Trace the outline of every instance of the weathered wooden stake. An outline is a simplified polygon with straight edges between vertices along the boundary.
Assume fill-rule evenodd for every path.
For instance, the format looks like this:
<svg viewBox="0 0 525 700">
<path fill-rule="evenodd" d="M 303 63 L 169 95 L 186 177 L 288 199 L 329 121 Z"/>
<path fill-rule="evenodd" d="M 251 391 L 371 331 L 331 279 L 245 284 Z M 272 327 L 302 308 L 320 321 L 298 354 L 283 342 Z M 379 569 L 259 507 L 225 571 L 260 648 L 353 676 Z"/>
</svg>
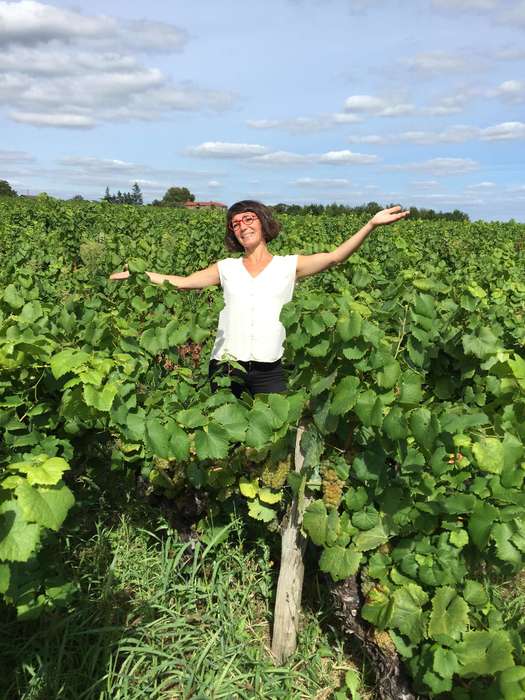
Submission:
<svg viewBox="0 0 525 700">
<path fill-rule="evenodd" d="M 304 563 L 303 558 L 306 545 L 306 538 L 301 531 L 304 509 L 307 504 L 304 495 L 300 492 L 293 497 L 289 511 L 282 529 L 282 542 L 281 561 L 274 614 L 274 622 L 272 644 L 272 654 L 277 665 L 283 664 L 296 650 L 302 591 L 304 575 Z M 301 472 L 304 461 L 304 455 L 301 449 L 301 439 L 305 428 L 303 424 L 298 427 L 295 445 L 294 468 L 295 472 Z"/>
</svg>

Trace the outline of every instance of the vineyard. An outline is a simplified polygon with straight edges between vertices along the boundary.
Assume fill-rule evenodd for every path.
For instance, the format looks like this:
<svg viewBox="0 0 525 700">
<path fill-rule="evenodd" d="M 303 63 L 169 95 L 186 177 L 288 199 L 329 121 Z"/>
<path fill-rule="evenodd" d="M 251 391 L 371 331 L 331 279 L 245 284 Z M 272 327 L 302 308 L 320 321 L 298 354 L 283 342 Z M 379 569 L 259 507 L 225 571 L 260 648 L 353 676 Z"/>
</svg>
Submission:
<svg viewBox="0 0 525 700">
<path fill-rule="evenodd" d="M 210 394 L 206 368 L 223 299 L 219 288 L 185 292 L 150 284 L 144 270 L 185 275 L 224 257 L 224 213 L 213 211 L 187 211 L 52 200 L 44 196 L 28 201 L 0 200 L 0 594 L 3 610 L 15 610 L 20 623 L 74 605 L 77 584 L 57 575 L 57 560 L 47 554 L 50 546 L 68 549 L 68 526 L 84 483 L 103 471 L 115 482 L 170 503 L 176 518 L 192 498 L 199 506 L 195 527 L 210 534 L 238 513 L 276 540 L 292 499 L 301 506 L 314 575 L 338 597 L 350 591 L 357 604 L 360 632 L 347 621 L 341 628 L 401 661 L 414 697 L 490 700 L 525 699 L 525 617 L 509 620 L 492 583 L 518 579 L 525 555 L 525 226 L 516 223 L 404 222 L 378 230 L 346 264 L 297 283 L 294 300 L 283 308 L 289 393 L 235 399 L 224 376 L 221 390 Z M 282 233 L 269 247 L 274 254 L 311 253 L 334 248 L 365 222 L 358 217 L 282 216 Z M 304 464 L 295 472 L 293 454 L 299 425 Z M 128 263 L 131 276 L 124 282 L 108 282 L 108 275 Z M 358 698 L 358 691 L 349 687 L 337 697 Z M 158 690 L 148 697 L 175 698 Z"/>
</svg>

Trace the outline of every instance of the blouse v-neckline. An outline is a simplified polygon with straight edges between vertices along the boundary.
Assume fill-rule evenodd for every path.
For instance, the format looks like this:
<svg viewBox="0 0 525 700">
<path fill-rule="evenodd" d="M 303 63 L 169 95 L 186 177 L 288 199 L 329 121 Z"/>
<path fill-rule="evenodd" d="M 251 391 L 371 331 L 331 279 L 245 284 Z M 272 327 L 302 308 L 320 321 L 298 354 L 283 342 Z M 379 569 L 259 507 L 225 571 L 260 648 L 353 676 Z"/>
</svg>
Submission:
<svg viewBox="0 0 525 700">
<path fill-rule="evenodd" d="M 265 271 L 271 264 L 275 257 L 276 256 L 272 256 L 268 263 L 255 275 L 252 275 L 248 269 L 246 267 L 244 263 L 244 258 L 240 259 L 242 267 L 252 280 L 255 280 L 259 278 L 261 274 L 265 272 Z"/>
</svg>

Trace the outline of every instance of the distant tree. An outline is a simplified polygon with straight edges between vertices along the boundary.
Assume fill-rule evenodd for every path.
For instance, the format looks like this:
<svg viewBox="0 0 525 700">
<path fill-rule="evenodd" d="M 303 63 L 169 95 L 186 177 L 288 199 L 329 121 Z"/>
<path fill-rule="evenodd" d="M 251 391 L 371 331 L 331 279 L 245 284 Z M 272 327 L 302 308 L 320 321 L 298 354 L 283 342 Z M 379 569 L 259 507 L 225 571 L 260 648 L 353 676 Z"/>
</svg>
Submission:
<svg viewBox="0 0 525 700">
<path fill-rule="evenodd" d="M 70 198 L 70 201 L 85 201 L 84 197 L 82 195 L 78 194 Z"/>
<path fill-rule="evenodd" d="M 134 183 L 133 187 L 131 192 L 121 192 L 119 189 L 116 195 L 111 194 L 108 187 L 106 187 L 105 194 L 102 200 L 114 204 L 120 204 L 143 205 L 143 196 L 138 183 Z"/>
<path fill-rule="evenodd" d="M 161 201 L 160 206 L 169 207 L 176 207 L 181 206 L 188 201 L 195 201 L 195 196 L 185 187 L 171 187 L 165 193 Z"/>
<path fill-rule="evenodd" d="M 133 201 L 132 204 L 139 205 L 143 205 L 143 196 L 140 187 L 136 181 L 133 185 L 131 194 L 132 194 Z"/>
<path fill-rule="evenodd" d="M 10 185 L 6 180 L 0 180 L 0 197 L 16 197 L 17 193 Z"/>
</svg>

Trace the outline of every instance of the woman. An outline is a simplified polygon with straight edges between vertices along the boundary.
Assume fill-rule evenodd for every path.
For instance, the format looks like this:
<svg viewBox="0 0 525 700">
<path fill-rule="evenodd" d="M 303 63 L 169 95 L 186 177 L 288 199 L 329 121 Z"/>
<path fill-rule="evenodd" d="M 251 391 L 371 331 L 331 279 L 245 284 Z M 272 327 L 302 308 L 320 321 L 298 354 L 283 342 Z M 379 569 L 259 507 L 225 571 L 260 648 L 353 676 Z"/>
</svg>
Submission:
<svg viewBox="0 0 525 700">
<path fill-rule="evenodd" d="M 224 259 L 187 276 L 167 275 L 151 272 L 146 273 L 152 282 L 158 284 L 169 282 L 179 289 L 198 289 L 221 284 L 226 303 L 220 315 L 217 334 L 211 357 L 209 372 L 212 388 L 216 389 L 215 376 L 225 373 L 232 377 L 232 390 L 236 396 L 247 390 L 250 394 L 286 391 L 286 380 L 281 361 L 285 331 L 279 319 L 282 306 L 292 298 L 295 280 L 312 275 L 346 261 L 361 245 L 368 236 L 377 226 L 390 224 L 409 215 L 398 206 L 380 211 L 356 233 L 331 252 L 308 255 L 273 256 L 268 249 L 267 243 L 278 235 L 280 227 L 268 207 L 256 201 L 244 200 L 231 206 L 227 214 L 225 244 L 230 251 L 243 253 L 242 257 Z M 129 271 L 111 274 L 110 279 L 126 279 L 129 275 Z M 244 371 L 232 368 L 227 359 L 233 359 Z"/>
</svg>

